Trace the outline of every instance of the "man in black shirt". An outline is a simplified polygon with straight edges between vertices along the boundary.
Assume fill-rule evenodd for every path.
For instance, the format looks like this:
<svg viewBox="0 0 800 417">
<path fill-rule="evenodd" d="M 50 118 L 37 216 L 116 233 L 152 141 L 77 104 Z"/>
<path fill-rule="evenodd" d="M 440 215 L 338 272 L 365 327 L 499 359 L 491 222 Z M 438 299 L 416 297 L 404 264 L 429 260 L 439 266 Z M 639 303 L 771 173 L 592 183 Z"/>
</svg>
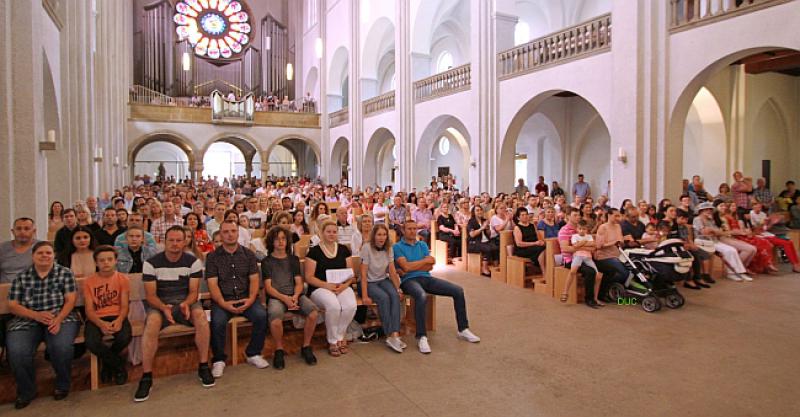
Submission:
<svg viewBox="0 0 800 417">
<path fill-rule="evenodd" d="M 67 248 L 72 239 L 72 232 L 78 226 L 75 210 L 71 208 L 68 208 L 63 211 L 62 217 L 65 225 L 57 231 L 54 241 L 54 249 L 57 256 Z"/>
<path fill-rule="evenodd" d="M 219 229 L 223 245 L 207 255 L 205 275 L 212 300 L 211 321 L 212 374 L 215 378 L 221 377 L 224 371 L 226 358 L 225 345 L 228 322 L 232 316 L 244 316 L 253 323 L 250 342 L 245 351 L 248 363 L 260 369 L 270 366 L 261 354 L 266 336 L 267 324 L 267 311 L 257 300 L 260 283 L 260 272 L 255 254 L 249 249 L 238 245 L 239 226 L 234 222 L 225 220 Z"/>
<path fill-rule="evenodd" d="M 117 236 L 125 232 L 125 229 L 118 227 L 117 218 L 117 211 L 113 208 L 109 207 L 104 210 L 103 217 L 103 227 L 95 233 L 95 237 L 97 240 L 98 245 L 106 245 L 113 246 Z"/>
<path fill-rule="evenodd" d="M 655 241 L 655 240 L 651 238 L 643 239 L 643 235 L 645 232 L 645 226 L 639 219 L 639 212 L 637 208 L 633 207 L 627 209 L 625 214 L 626 218 L 621 224 L 621 228 L 624 239 L 624 244 L 628 247 L 637 247 Z"/>
</svg>

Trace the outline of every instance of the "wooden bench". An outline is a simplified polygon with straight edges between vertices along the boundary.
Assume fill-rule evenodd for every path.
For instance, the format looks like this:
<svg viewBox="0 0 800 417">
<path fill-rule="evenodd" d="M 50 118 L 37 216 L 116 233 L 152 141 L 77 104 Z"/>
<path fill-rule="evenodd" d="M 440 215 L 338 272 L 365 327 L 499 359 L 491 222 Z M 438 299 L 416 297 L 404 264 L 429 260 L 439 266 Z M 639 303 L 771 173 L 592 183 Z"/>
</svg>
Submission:
<svg viewBox="0 0 800 417">
<path fill-rule="evenodd" d="M 441 266 L 447 265 L 448 247 L 447 242 L 438 240 L 437 237 L 439 232 L 438 225 L 436 220 L 431 220 L 430 237 L 431 244 L 430 251 L 431 249 L 431 254 L 435 259 L 435 264 Z"/>
<path fill-rule="evenodd" d="M 796 251 L 796 252 L 800 253 L 800 230 L 794 229 L 790 229 L 787 233 L 787 237 L 793 244 Z"/>
</svg>

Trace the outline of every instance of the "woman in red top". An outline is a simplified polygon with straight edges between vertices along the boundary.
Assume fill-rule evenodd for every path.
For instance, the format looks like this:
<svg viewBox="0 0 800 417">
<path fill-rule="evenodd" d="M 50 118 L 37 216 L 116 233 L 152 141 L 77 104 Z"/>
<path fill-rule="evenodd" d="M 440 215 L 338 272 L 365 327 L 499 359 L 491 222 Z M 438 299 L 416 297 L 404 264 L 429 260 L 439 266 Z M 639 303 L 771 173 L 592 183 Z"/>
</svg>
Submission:
<svg viewBox="0 0 800 417">
<path fill-rule="evenodd" d="M 773 262 L 773 251 L 774 245 L 766 239 L 754 235 L 752 231 L 742 225 L 737 217 L 736 210 L 730 210 L 729 203 L 722 203 L 718 205 L 718 212 L 721 218 L 736 239 L 741 240 L 755 246 L 757 250 L 756 254 L 748 268 L 757 273 L 771 272 L 773 273 L 778 271 Z"/>
<path fill-rule="evenodd" d="M 200 220 L 199 216 L 193 212 L 189 212 L 184 218 L 184 224 L 190 228 L 193 232 L 196 245 L 203 253 L 208 253 L 214 250 L 213 243 L 205 230 L 204 225 Z"/>
</svg>

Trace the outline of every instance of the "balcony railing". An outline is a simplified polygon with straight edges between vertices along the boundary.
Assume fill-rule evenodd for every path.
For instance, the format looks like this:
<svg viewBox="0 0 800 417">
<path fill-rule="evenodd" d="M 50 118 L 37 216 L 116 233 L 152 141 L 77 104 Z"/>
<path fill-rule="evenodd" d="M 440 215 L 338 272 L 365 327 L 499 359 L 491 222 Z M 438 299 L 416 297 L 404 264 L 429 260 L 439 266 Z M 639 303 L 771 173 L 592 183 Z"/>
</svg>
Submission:
<svg viewBox="0 0 800 417">
<path fill-rule="evenodd" d="M 166 105 L 173 106 L 178 105 L 174 98 L 140 85 L 133 85 L 129 91 L 129 102 L 139 104 Z"/>
<path fill-rule="evenodd" d="M 471 83 L 471 68 L 470 64 L 466 64 L 415 82 L 414 85 L 414 97 L 417 102 L 421 102 L 456 93 L 463 91 L 469 90 Z"/>
<path fill-rule="evenodd" d="M 329 125 L 331 128 L 339 126 L 345 124 L 349 121 L 349 112 L 347 106 L 335 112 L 329 114 Z"/>
<path fill-rule="evenodd" d="M 736 16 L 787 2 L 792 0 L 671 0 L 670 4 L 671 8 L 671 31 L 676 32 L 711 23 Z"/>
<path fill-rule="evenodd" d="M 363 113 L 365 117 L 381 113 L 385 111 L 393 110 L 395 106 L 395 91 L 391 91 L 384 94 L 366 100 L 362 103 L 363 109 Z"/>
<path fill-rule="evenodd" d="M 556 64 L 610 50 L 611 44 L 611 31 L 612 27 L 611 14 L 605 14 L 555 33 L 534 40 L 514 48 L 498 53 L 498 75 L 501 80 L 521 75 Z"/>
</svg>

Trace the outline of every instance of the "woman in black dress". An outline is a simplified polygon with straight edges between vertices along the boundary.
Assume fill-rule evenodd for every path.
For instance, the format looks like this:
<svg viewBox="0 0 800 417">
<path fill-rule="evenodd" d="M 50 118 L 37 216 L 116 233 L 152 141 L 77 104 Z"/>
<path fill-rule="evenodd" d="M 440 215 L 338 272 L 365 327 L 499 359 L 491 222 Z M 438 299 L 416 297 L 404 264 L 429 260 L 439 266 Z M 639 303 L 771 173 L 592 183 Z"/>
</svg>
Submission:
<svg viewBox="0 0 800 417">
<path fill-rule="evenodd" d="M 459 228 L 456 223 L 454 216 L 450 213 L 449 204 L 443 204 L 440 208 L 440 214 L 437 219 L 437 239 L 448 243 L 448 263 L 452 263 L 453 258 L 457 258 L 461 257 L 461 233 Z"/>
<path fill-rule="evenodd" d="M 481 205 L 476 204 L 472 209 L 471 213 L 471 217 L 467 225 L 468 245 L 468 253 L 479 253 L 482 255 L 481 268 L 481 274 L 489 277 L 490 273 L 488 266 L 490 262 L 496 262 L 499 258 L 499 247 L 495 240 L 490 239 L 489 221 L 484 218 L 484 211 Z"/>
<path fill-rule="evenodd" d="M 516 225 L 513 230 L 514 244 L 514 256 L 524 257 L 529 259 L 536 265 L 544 269 L 545 241 L 539 238 L 538 233 L 534 224 L 530 222 L 529 214 L 526 208 L 520 206 L 517 210 L 514 216 L 514 222 Z"/>
</svg>

